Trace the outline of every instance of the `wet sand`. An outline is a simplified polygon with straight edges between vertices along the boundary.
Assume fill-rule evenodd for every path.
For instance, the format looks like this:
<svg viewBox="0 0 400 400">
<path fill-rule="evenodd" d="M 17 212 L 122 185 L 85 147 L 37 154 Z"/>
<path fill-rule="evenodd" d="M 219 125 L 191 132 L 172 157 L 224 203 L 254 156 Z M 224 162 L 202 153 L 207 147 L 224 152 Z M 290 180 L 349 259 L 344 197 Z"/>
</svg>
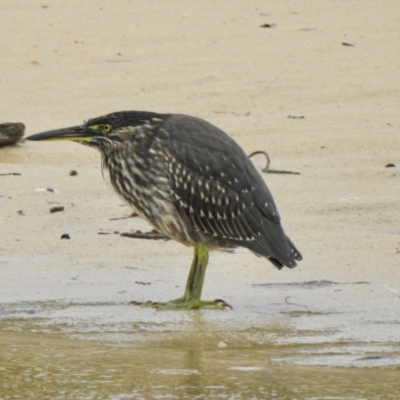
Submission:
<svg viewBox="0 0 400 400">
<path fill-rule="evenodd" d="M 117 219 L 132 212 L 102 182 L 98 152 L 73 143 L 24 143 L 0 149 L 0 397 L 9 398 L 18 393 L 33 393 L 42 398 L 103 398 L 112 399 L 164 397 L 245 398 L 307 398 L 358 398 L 383 399 L 399 397 L 398 381 L 400 330 L 400 132 L 398 85 L 400 79 L 398 55 L 400 3 L 393 1 L 363 3 L 342 1 L 251 3 L 227 1 L 192 3 L 176 0 L 170 2 L 100 3 L 93 1 L 60 3 L 32 1 L 28 3 L 5 1 L 0 5 L 0 20 L 3 31 L 0 89 L 2 93 L 0 122 L 24 122 L 27 135 L 45 130 L 78 124 L 86 119 L 119 110 L 130 109 L 185 113 L 206 119 L 226 131 L 249 153 L 258 149 L 269 152 L 273 169 L 296 171 L 301 175 L 262 174 L 276 199 L 285 229 L 305 257 L 297 269 L 279 271 L 244 249 L 212 252 L 203 293 L 204 298 L 222 298 L 234 307 L 232 311 L 160 312 L 128 305 L 129 301 L 168 300 L 183 294 L 193 250 L 173 242 L 123 238 L 118 233 L 151 228 L 139 218 Z M 260 171 L 265 160 L 260 156 L 253 160 Z M 49 213 L 53 206 L 64 206 L 64 212 Z M 59 239 L 67 232 L 69 240 Z"/>
</svg>

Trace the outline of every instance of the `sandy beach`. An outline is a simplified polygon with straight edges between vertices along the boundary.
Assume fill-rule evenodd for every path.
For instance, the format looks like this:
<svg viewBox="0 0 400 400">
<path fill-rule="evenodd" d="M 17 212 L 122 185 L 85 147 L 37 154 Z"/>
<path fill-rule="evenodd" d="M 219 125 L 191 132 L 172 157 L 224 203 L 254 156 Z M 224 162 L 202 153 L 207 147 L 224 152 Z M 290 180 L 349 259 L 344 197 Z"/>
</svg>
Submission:
<svg viewBox="0 0 400 400">
<path fill-rule="evenodd" d="M 177 373 L 163 385 L 178 398 L 222 398 L 217 395 L 285 399 L 295 396 L 283 382 L 276 382 L 277 397 L 260 392 L 268 367 L 280 374 L 282 365 L 307 380 L 323 367 L 321 387 L 300 386 L 299 399 L 313 394 L 350 396 L 354 392 L 344 376 L 358 370 L 357 388 L 368 400 L 400 395 L 397 379 L 389 375 L 400 367 L 400 96 L 400 3 L 394 0 L 374 1 L 296 1 L 274 2 L 226 0 L 191 2 L 183 1 L 42 1 L 18 2 L 6 0 L 0 4 L 1 48 L 0 73 L 0 122 L 23 122 L 28 136 L 41 131 L 77 125 L 90 118 L 121 110 L 142 110 L 193 115 L 209 121 L 228 133 L 249 153 L 260 149 L 269 153 L 272 169 L 300 172 L 296 175 L 261 173 L 265 160 L 260 155 L 253 159 L 274 196 L 286 231 L 305 257 L 296 270 L 279 270 L 241 247 L 232 252 L 212 251 L 203 294 L 205 298 L 224 298 L 234 310 L 172 313 L 131 306 L 129 301 L 166 300 L 182 295 L 193 251 L 175 242 L 133 239 L 119 236 L 123 232 L 151 229 L 145 221 L 127 217 L 132 212 L 102 181 L 99 152 L 74 143 L 21 141 L 14 145 L 0 148 L 0 372 L 0 398 L 13 398 L 12 382 L 19 382 L 18 368 L 29 359 L 33 366 L 37 348 L 81 349 L 94 347 L 88 358 L 105 345 L 119 357 L 121 345 L 144 368 L 133 371 L 141 385 L 135 397 L 132 384 L 123 381 L 118 389 L 110 385 L 89 396 L 84 383 L 73 389 L 87 398 L 152 398 L 149 394 L 167 395 L 147 380 L 149 371 L 167 370 L 168 351 L 183 352 L 182 359 L 172 359 Z M 242 381 L 231 367 L 256 368 L 257 374 L 247 375 L 249 393 L 228 383 L 223 390 L 206 389 L 212 380 L 198 365 L 218 366 L 222 352 L 231 350 L 232 359 L 225 359 L 219 379 Z M 371 376 L 366 366 L 387 372 L 381 386 L 368 387 Z M 167 357 L 147 367 L 145 354 L 154 354 L 154 347 Z M 330 384 L 329 371 L 343 376 L 343 386 Z M 64 387 L 48 376 L 48 385 L 58 394 Z M 199 391 L 184 392 L 182 376 Z M 22 385 L 21 393 L 32 391 L 46 399 L 39 389 Z M 182 361 L 191 350 L 197 355 L 191 365 Z M 63 212 L 49 213 L 53 206 L 64 206 Z M 59 239 L 69 233 L 70 240 Z"/>
</svg>

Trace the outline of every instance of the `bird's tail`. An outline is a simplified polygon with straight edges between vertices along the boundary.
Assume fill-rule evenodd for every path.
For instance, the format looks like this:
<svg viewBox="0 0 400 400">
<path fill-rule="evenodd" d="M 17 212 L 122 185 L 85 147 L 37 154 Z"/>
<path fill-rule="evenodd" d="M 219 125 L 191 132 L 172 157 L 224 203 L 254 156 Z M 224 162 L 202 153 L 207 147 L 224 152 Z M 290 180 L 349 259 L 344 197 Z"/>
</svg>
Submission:
<svg viewBox="0 0 400 400">
<path fill-rule="evenodd" d="M 257 255 L 259 256 L 268 258 L 271 263 L 275 265 L 278 269 L 282 269 L 285 266 L 289 268 L 293 268 L 297 266 L 297 261 L 302 261 L 302 256 L 293 243 L 285 234 L 280 226 L 280 232 L 266 229 L 261 236 L 252 241 L 241 241 L 240 245 L 247 248 Z"/>
</svg>

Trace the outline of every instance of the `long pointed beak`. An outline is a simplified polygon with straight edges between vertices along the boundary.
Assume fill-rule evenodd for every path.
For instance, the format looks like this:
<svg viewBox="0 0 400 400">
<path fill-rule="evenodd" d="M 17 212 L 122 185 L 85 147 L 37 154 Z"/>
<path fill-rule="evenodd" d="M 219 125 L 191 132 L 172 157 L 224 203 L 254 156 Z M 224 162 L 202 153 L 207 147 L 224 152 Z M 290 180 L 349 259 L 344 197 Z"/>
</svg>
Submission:
<svg viewBox="0 0 400 400">
<path fill-rule="evenodd" d="M 81 125 L 72 127 L 54 130 L 44 132 L 35 134 L 30 136 L 25 139 L 34 141 L 49 140 L 69 140 L 81 142 L 87 142 L 91 140 L 94 136 L 98 136 L 100 134 L 94 130 L 89 128 L 85 125 Z"/>
</svg>

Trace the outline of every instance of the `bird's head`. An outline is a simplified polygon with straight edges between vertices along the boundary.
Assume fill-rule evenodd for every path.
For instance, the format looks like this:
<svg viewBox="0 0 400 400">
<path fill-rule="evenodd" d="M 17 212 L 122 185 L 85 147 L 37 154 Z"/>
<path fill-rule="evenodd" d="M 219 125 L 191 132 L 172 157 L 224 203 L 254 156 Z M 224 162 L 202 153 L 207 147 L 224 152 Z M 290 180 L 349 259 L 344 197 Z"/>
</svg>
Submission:
<svg viewBox="0 0 400 400">
<path fill-rule="evenodd" d="M 54 140 L 70 140 L 96 148 L 103 149 L 116 142 L 121 142 L 128 139 L 138 131 L 138 128 L 144 128 L 153 126 L 155 121 L 162 121 L 166 115 L 149 112 L 133 111 L 122 111 L 91 119 L 81 125 L 48 131 L 40 133 L 27 137 L 27 140 L 37 141 Z"/>
</svg>

